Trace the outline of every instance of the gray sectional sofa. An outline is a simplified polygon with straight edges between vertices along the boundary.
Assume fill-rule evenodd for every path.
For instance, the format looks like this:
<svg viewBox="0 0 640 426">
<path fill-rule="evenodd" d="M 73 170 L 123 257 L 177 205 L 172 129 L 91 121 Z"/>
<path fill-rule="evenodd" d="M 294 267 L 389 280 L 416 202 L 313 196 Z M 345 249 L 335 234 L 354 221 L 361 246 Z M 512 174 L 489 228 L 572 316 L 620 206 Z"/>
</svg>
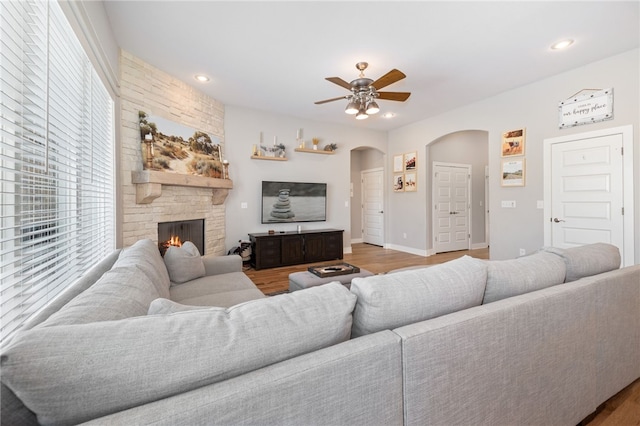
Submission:
<svg viewBox="0 0 640 426">
<path fill-rule="evenodd" d="M 337 282 L 265 299 L 241 270 L 241 259 L 233 256 L 201 260 L 204 267 L 188 267 L 185 274 L 206 275 L 174 284 L 155 244 L 146 239 L 104 260 L 54 305 L 31 321 L 2 348 L 2 424 L 107 424 L 336 425 L 340 424 L 387 425 L 520 425 L 525 424 L 576 425 L 602 403 L 640 376 L 640 265 L 621 268 L 617 248 L 602 243 L 565 250 L 548 248 L 526 257 L 505 261 L 486 261 L 465 257 L 444 264 L 353 280 L 350 291 Z"/>
</svg>

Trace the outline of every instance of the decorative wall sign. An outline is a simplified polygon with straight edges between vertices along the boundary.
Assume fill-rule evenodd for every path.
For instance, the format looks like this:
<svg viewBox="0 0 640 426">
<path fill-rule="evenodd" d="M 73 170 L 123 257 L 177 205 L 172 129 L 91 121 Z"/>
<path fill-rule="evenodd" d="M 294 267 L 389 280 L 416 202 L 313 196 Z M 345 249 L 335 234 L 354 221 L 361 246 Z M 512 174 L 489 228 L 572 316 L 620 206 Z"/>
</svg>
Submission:
<svg viewBox="0 0 640 426">
<path fill-rule="evenodd" d="M 526 132 L 524 128 L 505 132 L 502 135 L 502 144 L 501 153 L 502 157 L 524 155 L 525 143 L 525 136 Z"/>
<path fill-rule="evenodd" d="M 559 129 L 565 128 L 613 119 L 613 88 L 603 90 L 595 89 L 585 89 L 568 99 L 559 103 L 558 107 L 559 113 Z"/>
<path fill-rule="evenodd" d="M 525 186 L 525 162 L 524 158 L 513 160 L 502 160 L 501 185 L 506 187 L 511 186 Z"/>
<path fill-rule="evenodd" d="M 139 120 L 144 169 L 174 173 L 219 178 L 223 178 L 223 168 L 221 148 L 219 139 L 202 132 L 157 116 L 149 116 L 145 111 L 139 111 Z"/>
</svg>

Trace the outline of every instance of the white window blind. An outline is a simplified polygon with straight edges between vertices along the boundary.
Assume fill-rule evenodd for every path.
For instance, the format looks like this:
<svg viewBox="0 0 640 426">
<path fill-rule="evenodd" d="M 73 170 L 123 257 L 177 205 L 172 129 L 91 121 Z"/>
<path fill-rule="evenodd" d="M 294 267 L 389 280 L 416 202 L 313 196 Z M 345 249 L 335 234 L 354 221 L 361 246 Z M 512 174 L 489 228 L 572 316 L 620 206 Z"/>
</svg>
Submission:
<svg viewBox="0 0 640 426">
<path fill-rule="evenodd" d="M 0 225 L 0 289 L 1 341 L 9 336 L 29 317 L 45 305 L 115 247 L 113 102 L 86 55 L 57 2 L 38 0 L 0 2 L 0 94 L 1 98 L 0 135 L 0 189 L 2 221 Z"/>
</svg>

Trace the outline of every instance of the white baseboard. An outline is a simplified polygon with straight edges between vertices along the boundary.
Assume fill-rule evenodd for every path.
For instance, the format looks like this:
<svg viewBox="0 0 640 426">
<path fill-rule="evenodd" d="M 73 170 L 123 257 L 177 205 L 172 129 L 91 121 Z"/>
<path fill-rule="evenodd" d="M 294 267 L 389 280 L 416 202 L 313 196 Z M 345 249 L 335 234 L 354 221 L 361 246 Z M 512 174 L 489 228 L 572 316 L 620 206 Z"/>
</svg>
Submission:
<svg viewBox="0 0 640 426">
<path fill-rule="evenodd" d="M 484 249 L 488 248 L 488 245 L 485 241 L 484 243 L 480 243 L 472 244 L 471 246 L 471 250 Z"/>
<path fill-rule="evenodd" d="M 350 246 L 346 247 L 343 247 L 343 254 L 352 254 L 352 247 Z"/>
<path fill-rule="evenodd" d="M 353 239 L 351 240 L 351 244 L 354 244 L 363 243 L 363 239 L 361 238 L 356 238 L 358 239 Z"/>
<path fill-rule="evenodd" d="M 420 250 L 413 248 L 399 245 L 391 244 L 385 244 L 385 248 L 394 250 L 408 253 L 420 256 L 426 257 L 428 256 L 428 252 L 424 250 Z"/>
</svg>

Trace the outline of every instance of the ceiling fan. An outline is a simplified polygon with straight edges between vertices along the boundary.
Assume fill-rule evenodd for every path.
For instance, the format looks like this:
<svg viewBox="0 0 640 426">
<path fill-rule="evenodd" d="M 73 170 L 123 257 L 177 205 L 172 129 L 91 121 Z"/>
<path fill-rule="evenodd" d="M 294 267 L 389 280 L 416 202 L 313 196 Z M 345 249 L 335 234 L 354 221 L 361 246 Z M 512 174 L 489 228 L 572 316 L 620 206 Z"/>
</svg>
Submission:
<svg viewBox="0 0 640 426">
<path fill-rule="evenodd" d="M 346 98 L 349 102 L 344 112 L 351 115 L 355 114 L 355 119 L 366 119 L 370 115 L 377 113 L 379 109 L 375 99 L 398 101 L 406 101 L 409 97 L 411 93 L 407 92 L 379 92 L 378 90 L 405 78 L 407 76 L 397 69 L 393 69 L 375 81 L 364 76 L 364 71 L 368 66 L 368 62 L 357 62 L 356 67 L 360 72 L 359 77 L 349 83 L 338 77 L 327 77 L 326 80 L 345 88 L 351 91 L 351 94 L 343 96 L 315 102 L 318 105 Z"/>
</svg>

